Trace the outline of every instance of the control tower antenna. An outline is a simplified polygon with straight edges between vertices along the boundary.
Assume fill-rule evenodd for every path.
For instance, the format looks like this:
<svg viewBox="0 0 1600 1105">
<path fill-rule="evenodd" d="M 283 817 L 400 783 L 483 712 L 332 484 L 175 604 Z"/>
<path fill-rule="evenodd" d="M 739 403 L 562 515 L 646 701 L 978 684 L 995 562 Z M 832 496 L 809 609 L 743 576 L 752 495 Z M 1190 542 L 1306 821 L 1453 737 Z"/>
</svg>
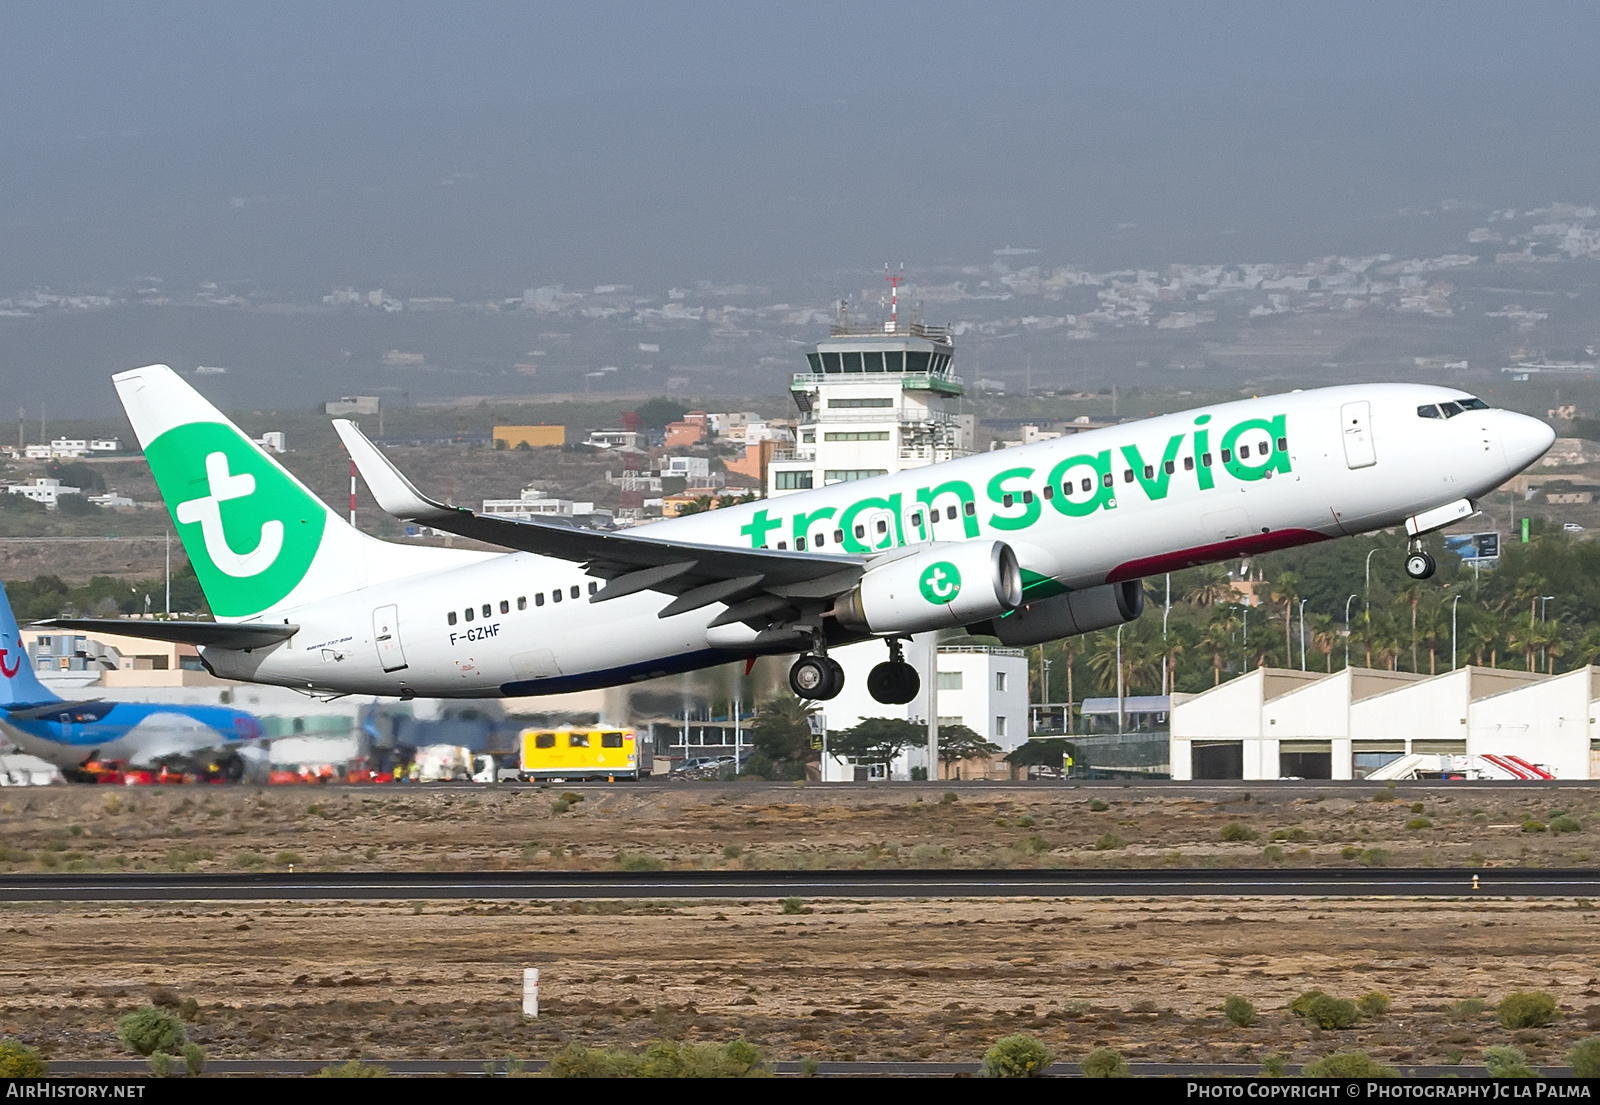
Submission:
<svg viewBox="0 0 1600 1105">
<path fill-rule="evenodd" d="M 904 263 L 902 262 L 898 273 L 891 273 L 889 265 L 886 261 L 885 266 L 885 279 L 891 284 L 890 317 L 885 329 L 887 333 L 897 333 L 897 297 L 898 285 L 904 281 Z"/>
</svg>

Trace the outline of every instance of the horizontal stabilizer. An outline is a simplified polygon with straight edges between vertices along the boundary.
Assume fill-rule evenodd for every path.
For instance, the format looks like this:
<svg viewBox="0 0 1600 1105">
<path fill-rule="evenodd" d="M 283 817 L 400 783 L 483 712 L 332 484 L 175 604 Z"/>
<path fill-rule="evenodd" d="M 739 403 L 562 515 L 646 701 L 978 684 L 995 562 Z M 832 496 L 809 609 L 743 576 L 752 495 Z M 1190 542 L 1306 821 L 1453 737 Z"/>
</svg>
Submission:
<svg viewBox="0 0 1600 1105">
<path fill-rule="evenodd" d="M 247 650 L 270 646 L 292 637 L 299 629 L 299 625 L 283 624 L 103 618 L 56 618 L 35 623 L 41 627 L 76 630 L 92 633 L 109 633 L 146 639 L 236 650 Z"/>
</svg>

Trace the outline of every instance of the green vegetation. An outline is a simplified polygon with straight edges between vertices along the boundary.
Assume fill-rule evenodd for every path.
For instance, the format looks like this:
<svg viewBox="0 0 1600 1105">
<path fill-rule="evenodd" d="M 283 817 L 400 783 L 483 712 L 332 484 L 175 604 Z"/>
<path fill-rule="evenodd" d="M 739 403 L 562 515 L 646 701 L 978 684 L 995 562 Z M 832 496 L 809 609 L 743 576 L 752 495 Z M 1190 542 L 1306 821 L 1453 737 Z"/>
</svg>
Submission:
<svg viewBox="0 0 1600 1105">
<path fill-rule="evenodd" d="M 662 860 L 652 856 L 633 854 L 619 854 L 617 860 L 619 868 L 624 871 L 637 872 L 649 872 L 660 871 L 665 867 Z"/>
<path fill-rule="evenodd" d="M 1600 1036 L 1591 1036 L 1581 1041 L 1573 1047 L 1569 1054 L 1569 1062 L 1572 1067 L 1574 1078 L 1600 1078 Z"/>
<path fill-rule="evenodd" d="M 1496 1007 L 1497 1017 L 1502 1026 L 1511 1029 L 1538 1028 L 1552 1023 L 1560 1017 L 1556 1002 L 1549 994 L 1541 991 L 1512 993 L 1501 1000 Z"/>
<path fill-rule="evenodd" d="M 1456 1002 L 1447 1009 L 1447 1015 L 1451 1020 L 1458 1021 L 1470 1019 L 1483 1013 L 1488 1007 L 1488 1003 L 1481 998 L 1468 998 Z"/>
<path fill-rule="evenodd" d="M 1577 819 L 1565 813 L 1562 813 L 1551 817 L 1548 826 L 1550 830 L 1557 833 L 1576 832 L 1582 831 L 1582 823 Z"/>
<path fill-rule="evenodd" d="M 388 1076 L 388 1069 L 379 1065 L 368 1065 L 354 1058 L 342 1064 L 325 1066 L 312 1077 L 325 1078 L 376 1078 Z"/>
<path fill-rule="evenodd" d="M 1108 832 L 1098 837 L 1093 846 L 1094 850 L 1099 851 L 1120 849 L 1126 847 L 1126 843 L 1118 834 Z"/>
<path fill-rule="evenodd" d="M 1251 842 L 1259 839 L 1259 833 L 1241 822 L 1230 822 L 1219 831 L 1219 839 L 1225 842 Z"/>
<path fill-rule="evenodd" d="M 1484 1056 L 1485 1067 L 1491 1078 L 1540 1078 L 1539 1072 L 1528 1065 L 1526 1053 L 1518 1048 L 1510 1046 L 1492 1046 L 1485 1049 Z"/>
<path fill-rule="evenodd" d="M 1238 996 L 1230 996 L 1223 1002 L 1222 1010 L 1227 1020 L 1238 1027 L 1247 1027 L 1254 1024 L 1258 1020 L 1257 1010 L 1254 1004 L 1245 998 Z"/>
<path fill-rule="evenodd" d="M 1400 1074 L 1396 1069 L 1382 1065 L 1362 1050 L 1339 1051 L 1305 1065 L 1302 1069 L 1302 1076 L 1309 1078 L 1397 1078 Z"/>
<path fill-rule="evenodd" d="M 34 1048 L 14 1039 L 5 1038 L 0 1040 L 0 1078 L 14 1079 L 29 1078 L 42 1078 L 48 1075 L 48 1064 Z"/>
<path fill-rule="evenodd" d="M 1324 994 L 1315 998 L 1309 1003 L 1305 1018 L 1325 1030 L 1340 1030 L 1352 1027 L 1360 1017 L 1354 1002 Z"/>
<path fill-rule="evenodd" d="M 1427 817 L 1417 817 L 1409 819 L 1406 823 L 1406 829 L 1414 831 L 1428 829 L 1432 827 L 1432 823 Z"/>
<path fill-rule="evenodd" d="M 188 1074 L 192 1076 L 198 1076 L 204 1073 L 207 1056 L 205 1049 L 196 1043 L 190 1042 L 183 1046 L 181 1053 Z"/>
<path fill-rule="evenodd" d="M 1358 1011 L 1362 1017 L 1370 1019 L 1380 1017 L 1387 1013 L 1392 1004 L 1391 998 L 1385 993 L 1381 991 L 1372 991 L 1359 998 L 1355 1003 Z"/>
<path fill-rule="evenodd" d="M 159 1053 L 169 1053 L 181 1048 L 188 1038 L 181 1019 L 171 1013 L 153 1006 L 145 1006 L 117 1020 L 116 1028 L 119 1039 L 135 1053 L 147 1057 Z"/>
<path fill-rule="evenodd" d="M 176 1056 L 159 1051 L 149 1055 L 147 1060 L 149 1069 L 153 1077 L 162 1078 L 170 1076 L 177 1062 Z"/>
<path fill-rule="evenodd" d="M 1261 1077 L 1280 1078 L 1286 1076 L 1287 1057 L 1281 1054 L 1275 1053 L 1263 1057 L 1262 1064 Z"/>
<path fill-rule="evenodd" d="M 1110 808 L 1108 803 L 1100 799 L 1096 798 L 1090 800 L 1087 807 L 1090 812 L 1105 812 Z"/>
<path fill-rule="evenodd" d="M 1084 1078 L 1122 1078 L 1131 1076 L 1130 1071 L 1120 1052 L 1108 1047 L 1094 1049 L 1082 1062 L 1081 1069 Z"/>
<path fill-rule="evenodd" d="M 781 912 L 785 915 L 792 915 L 807 914 L 811 912 L 810 908 L 805 906 L 803 901 L 800 897 L 791 896 L 780 900 Z"/>
<path fill-rule="evenodd" d="M 604 1078 L 627 1077 L 662 1078 L 737 1078 L 770 1076 L 771 1070 L 760 1049 L 745 1041 L 737 1040 L 721 1045 L 697 1045 L 659 1039 L 647 1045 L 641 1053 L 618 1048 L 589 1048 L 575 1042 L 567 1045 L 551 1059 L 547 1074 L 559 1078 Z"/>
<path fill-rule="evenodd" d="M 1024 1034 L 1014 1034 L 1000 1039 L 985 1053 L 980 1071 L 981 1077 L 1000 1078 L 1019 1078 L 1040 1077 L 1055 1061 L 1054 1053 L 1034 1037 Z"/>
</svg>

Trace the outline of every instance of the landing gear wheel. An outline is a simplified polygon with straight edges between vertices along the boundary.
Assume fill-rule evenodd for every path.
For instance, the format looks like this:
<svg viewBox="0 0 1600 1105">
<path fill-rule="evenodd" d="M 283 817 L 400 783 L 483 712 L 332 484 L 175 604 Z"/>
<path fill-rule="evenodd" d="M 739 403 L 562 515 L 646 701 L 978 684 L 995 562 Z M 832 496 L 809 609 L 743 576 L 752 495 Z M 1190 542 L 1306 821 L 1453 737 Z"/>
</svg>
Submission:
<svg viewBox="0 0 1600 1105">
<path fill-rule="evenodd" d="M 905 662 L 892 660 L 875 666 L 869 674 L 867 682 L 868 690 L 874 700 L 884 704 L 906 704 L 914 700 L 920 690 L 920 677 L 914 667 Z"/>
<path fill-rule="evenodd" d="M 1436 562 L 1431 555 L 1423 551 L 1414 551 L 1408 555 L 1405 564 L 1405 571 L 1411 578 L 1420 580 L 1432 577 L 1436 570 Z"/>
<path fill-rule="evenodd" d="M 837 696 L 844 686 L 844 675 L 842 667 L 830 658 L 813 654 L 800 656 L 791 668 L 789 678 L 791 689 L 799 698 L 816 701 L 828 700 Z"/>
</svg>

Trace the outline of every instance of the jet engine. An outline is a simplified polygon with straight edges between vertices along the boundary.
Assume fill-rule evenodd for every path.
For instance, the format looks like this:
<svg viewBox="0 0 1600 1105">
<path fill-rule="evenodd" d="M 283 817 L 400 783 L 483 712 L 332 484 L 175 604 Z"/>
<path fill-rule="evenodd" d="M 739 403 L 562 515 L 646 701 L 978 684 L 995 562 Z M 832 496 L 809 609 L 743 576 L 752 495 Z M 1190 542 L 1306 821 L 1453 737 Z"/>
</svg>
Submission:
<svg viewBox="0 0 1600 1105">
<path fill-rule="evenodd" d="M 1132 580 L 1103 585 L 1022 604 L 1006 616 L 994 618 L 982 624 L 969 624 L 968 630 L 975 635 L 998 637 L 1005 646 L 1022 647 L 1128 623 L 1138 618 L 1142 612 L 1144 601 L 1142 580 Z"/>
<path fill-rule="evenodd" d="M 846 626 L 882 634 L 908 634 L 961 626 L 978 619 L 996 618 L 1016 608 L 1021 601 L 1022 587 L 1020 569 L 1014 551 L 1005 542 L 975 540 L 938 545 L 870 567 L 853 590 L 836 599 L 831 614 Z"/>
</svg>

